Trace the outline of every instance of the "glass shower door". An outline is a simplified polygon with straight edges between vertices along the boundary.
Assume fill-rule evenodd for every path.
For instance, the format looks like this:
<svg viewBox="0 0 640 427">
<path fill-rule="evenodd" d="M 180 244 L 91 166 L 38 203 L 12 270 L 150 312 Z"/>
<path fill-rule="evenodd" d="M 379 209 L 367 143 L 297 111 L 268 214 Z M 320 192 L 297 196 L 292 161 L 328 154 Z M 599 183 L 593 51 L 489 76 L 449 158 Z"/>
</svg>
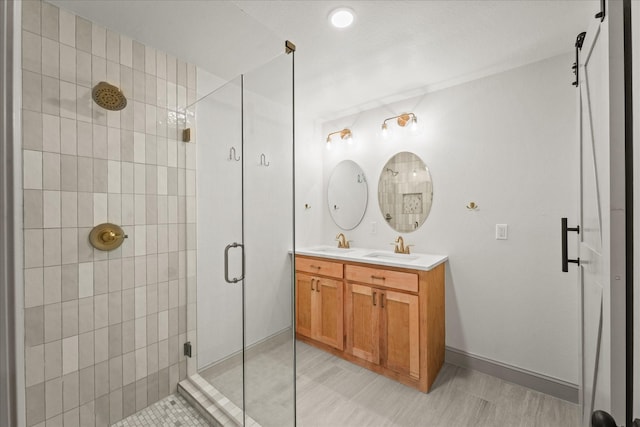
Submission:
<svg viewBox="0 0 640 427">
<path fill-rule="evenodd" d="M 242 246 L 243 239 L 242 206 L 243 157 L 242 152 L 242 77 L 238 77 L 201 99 L 187 110 L 196 113 L 196 125 L 195 140 L 197 151 L 197 237 L 197 262 L 197 352 L 197 372 L 233 404 L 225 406 L 231 416 L 233 405 L 242 411 L 244 398 L 243 371 L 243 284 L 241 278 L 243 274 Z"/>
<path fill-rule="evenodd" d="M 295 387 L 293 309 L 293 271 L 291 253 L 293 249 L 293 55 L 283 54 L 261 67 L 235 79 L 200 100 L 188 109 L 196 113 L 197 175 L 197 239 L 197 297 L 193 298 L 197 308 L 197 364 L 188 373 L 197 373 L 213 388 L 214 404 L 238 425 L 295 426 Z"/>
<path fill-rule="evenodd" d="M 293 193 L 293 55 L 282 54 L 270 62 L 244 75 L 243 118 L 245 163 L 243 208 L 246 251 L 245 308 L 245 413 L 263 426 L 284 427 L 295 425 L 295 389 L 293 311 L 293 285 L 292 262 L 289 251 L 293 249 L 294 212 Z"/>
</svg>

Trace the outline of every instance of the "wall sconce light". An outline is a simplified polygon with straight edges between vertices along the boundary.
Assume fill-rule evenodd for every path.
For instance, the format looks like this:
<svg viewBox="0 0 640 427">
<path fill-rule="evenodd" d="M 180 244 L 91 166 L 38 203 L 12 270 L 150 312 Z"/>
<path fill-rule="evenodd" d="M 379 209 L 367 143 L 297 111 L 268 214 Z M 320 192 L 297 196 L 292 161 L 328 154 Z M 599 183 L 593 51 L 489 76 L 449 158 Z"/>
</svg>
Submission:
<svg viewBox="0 0 640 427">
<path fill-rule="evenodd" d="M 351 130 L 347 128 L 342 129 L 342 130 L 329 133 L 326 139 L 327 144 L 327 148 L 330 149 L 331 148 L 332 136 L 335 135 L 339 134 L 340 135 L 340 139 L 345 141 L 349 144 L 351 144 L 353 140 Z"/>
<path fill-rule="evenodd" d="M 417 116 L 413 113 L 402 113 L 400 115 L 388 118 L 384 120 L 382 126 L 381 125 L 382 131 L 382 136 L 385 137 L 387 136 L 389 132 L 387 122 L 391 120 L 396 119 L 397 125 L 401 127 L 406 127 L 409 123 L 412 131 L 417 130 Z"/>
</svg>

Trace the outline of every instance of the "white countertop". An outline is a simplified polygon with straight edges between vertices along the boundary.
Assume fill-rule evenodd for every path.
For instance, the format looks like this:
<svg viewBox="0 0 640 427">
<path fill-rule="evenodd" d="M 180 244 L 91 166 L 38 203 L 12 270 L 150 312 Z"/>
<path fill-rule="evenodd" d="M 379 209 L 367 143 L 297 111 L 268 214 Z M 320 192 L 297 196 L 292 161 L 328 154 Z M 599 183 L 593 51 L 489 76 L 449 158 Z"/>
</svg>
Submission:
<svg viewBox="0 0 640 427">
<path fill-rule="evenodd" d="M 427 271 L 434 268 L 448 259 L 447 255 L 413 253 L 409 254 L 399 254 L 389 251 L 361 248 L 353 248 L 343 249 L 332 246 L 321 245 L 308 248 L 296 248 L 295 253 L 298 255 L 303 255 L 363 263 Z"/>
</svg>

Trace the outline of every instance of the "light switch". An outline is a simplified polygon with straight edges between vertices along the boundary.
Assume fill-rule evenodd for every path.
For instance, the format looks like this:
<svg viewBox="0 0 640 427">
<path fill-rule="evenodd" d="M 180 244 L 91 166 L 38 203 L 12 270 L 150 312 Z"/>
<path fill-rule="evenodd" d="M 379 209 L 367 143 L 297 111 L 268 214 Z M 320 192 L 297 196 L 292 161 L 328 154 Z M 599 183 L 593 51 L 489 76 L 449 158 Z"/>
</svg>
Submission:
<svg viewBox="0 0 640 427">
<path fill-rule="evenodd" d="M 370 232 L 371 234 L 375 234 L 377 231 L 377 222 L 374 221 L 370 223 Z"/>
<path fill-rule="evenodd" d="M 508 225 L 506 224 L 496 224 L 496 230 L 495 232 L 496 236 L 496 240 L 507 240 L 508 238 Z"/>
</svg>

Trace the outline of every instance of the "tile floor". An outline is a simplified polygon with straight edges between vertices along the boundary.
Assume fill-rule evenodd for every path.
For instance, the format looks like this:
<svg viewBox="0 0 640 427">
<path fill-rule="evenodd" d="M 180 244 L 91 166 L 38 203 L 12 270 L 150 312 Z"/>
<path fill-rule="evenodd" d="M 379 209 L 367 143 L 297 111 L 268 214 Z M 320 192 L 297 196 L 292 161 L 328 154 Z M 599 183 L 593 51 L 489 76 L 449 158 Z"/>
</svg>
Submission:
<svg viewBox="0 0 640 427">
<path fill-rule="evenodd" d="M 192 407 L 189 404 L 185 399 L 178 395 L 174 394 L 169 396 L 117 423 L 112 425 L 112 427 L 209 427 L 207 421 Z"/>
<path fill-rule="evenodd" d="M 242 359 L 232 358 L 218 365 L 199 372 L 203 379 L 214 387 L 230 401 L 239 407 L 244 407 L 248 415 L 260 425 L 266 427 L 285 427 L 293 425 L 295 392 L 294 387 L 294 343 L 290 332 L 280 334 L 253 347 L 245 354 L 244 363 L 244 374 L 242 367 Z M 243 388 L 243 373 L 245 379 Z"/>
<path fill-rule="evenodd" d="M 496 427 L 565 427 L 578 425 L 578 409 L 577 405 L 471 370 L 445 364 L 430 393 L 422 393 L 303 343 L 298 342 L 297 350 L 297 425 L 301 427 Z M 254 385 L 244 398 L 254 412 L 249 412 L 263 427 L 284 427 L 292 425 L 290 409 L 291 389 L 277 380 L 280 367 L 287 364 L 288 345 L 278 345 L 250 360 L 248 378 L 259 371 L 267 380 Z M 207 426 L 206 422 L 180 397 L 174 395 L 119 423 L 113 427 L 154 426 Z M 228 399 L 242 399 L 241 389 L 233 388 L 241 367 L 228 367 L 218 372 L 214 369 L 200 373 L 208 380 L 225 389 Z M 179 403 L 178 415 L 171 418 Z"/>
<path fill-rule="evenodd" d="M 408 387 L 305 344 L 299 342 L 297 346 L 297 427 L 539 427 L 569 427 L 578 425 L 578 406 L 545 394 L 472 370 L 445 363 L 431 391 L 427 394 Z"/>
<path fill-rule="evenodd" d="M 430 393 L 422 393 L 301 342 L 297 342 L 297 426 L 302 427 L 540 427 L 568 427 L 578 425 L 578 409 L 576 405 L 479 372 L 445 363 Z M 264 427 L 282 427 L 292 425 L 290 409 L 284 403 L 290 400 L 291 388 L 285 386 L 289 376 L 283 374 L 289 361 L 289 343 L 284 343 L 247 360 L 247 370 L 252 386 L 245 396 L 249 414 Z M 240 365 L 221 370 L 211 369 L 201 372 L 202 376 L 213 384 L 233 401 L 242 401 L 242 388 L 237 385 L 242 376 Z M 254 377 L 259 374 L 268 381 L 259 381 Z"/>
</svg>

